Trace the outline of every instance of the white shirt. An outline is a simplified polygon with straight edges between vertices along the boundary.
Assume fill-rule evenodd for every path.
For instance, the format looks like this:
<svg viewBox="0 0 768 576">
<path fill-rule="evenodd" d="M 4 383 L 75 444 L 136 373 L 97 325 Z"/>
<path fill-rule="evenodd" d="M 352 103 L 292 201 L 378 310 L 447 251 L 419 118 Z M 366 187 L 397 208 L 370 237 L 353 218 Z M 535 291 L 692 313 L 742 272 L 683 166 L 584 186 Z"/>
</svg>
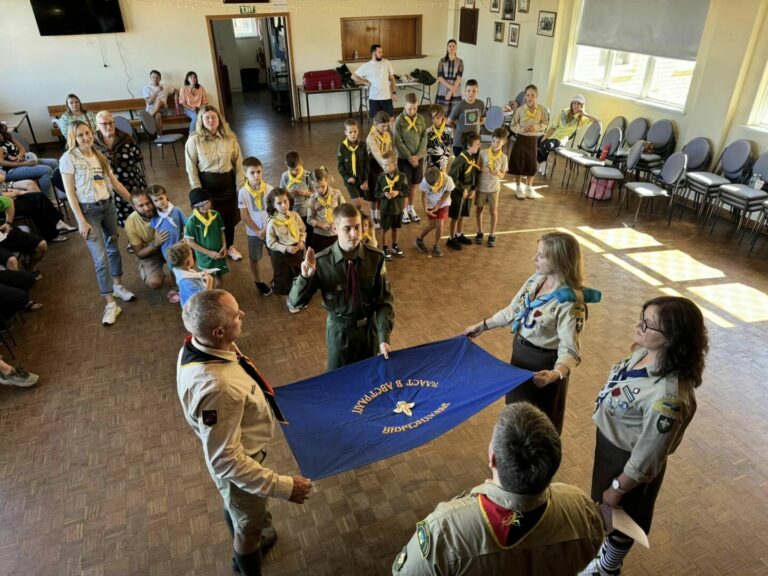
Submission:
<svg viewBox="0 0 768 576">
<path fill-rule="evenodd" d="M 109 199 L 111 195 L 111 183 L 109 179 L 110 175 L 104 175 L 102 167 L 95 154 L 87 158 L 79 149 L 75 149 L 71 152 L 65 152 L 60 160 L 60 173 L 65 174 L 73 174 L 75 178 L 75 191 L 79 203 L 92 203 Z"/>
<path fill-rule="evenodd" d="M 426 195 L 428 208 L 431 209 L 435 207 L 446 191 L 450 193 L 449 194 L 440 208 L 451 206 L 451 199 L 450 194 L 455 188 L 454 180 L 449 175 L 443 175 L 443 185 L 435 191 L 424 178 L 420 184 L 420 190 Z"/>
<path fill-rule="evenodd" d="M 252 220 L 261 230 L 265 230 L 268 219 L 268 215 L 266 211 L 267 201 L 266 203 L 267 196 L 273 187 L 266 183 L 266 189 L 261 199 L 263 208 L 259 210 L 254 199 L 245 187 L 241 188 L 238 193 L 238 209 L 246 208 Z M 248 236 L 259 236 L 257 230 L 252 230 L 250 226 L 246 225 L 246 232 Z"/>
<path fill-rule="evenodd" d="M 381 61 L 372 60 L 362 65 L 355 71 L 355 75 L 370 82 L 369 95 L 369 100 L 391 100 L 390 77 L 394 75 L 394 70 L 390 62 L 384 58 Z"/>
</svg>

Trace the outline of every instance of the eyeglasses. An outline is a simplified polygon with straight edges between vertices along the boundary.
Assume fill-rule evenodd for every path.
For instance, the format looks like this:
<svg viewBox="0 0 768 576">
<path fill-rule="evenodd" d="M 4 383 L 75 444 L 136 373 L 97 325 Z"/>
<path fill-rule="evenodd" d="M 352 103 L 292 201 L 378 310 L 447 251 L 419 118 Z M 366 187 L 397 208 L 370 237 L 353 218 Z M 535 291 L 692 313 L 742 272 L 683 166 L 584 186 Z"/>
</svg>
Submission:
<svg viewBox="0 0 768 576">
<path fill-rule="evenodd" d="M 113 121 L 111 122 L 100 122 L 99 125 L 104 126 L 114 126 L 115 124 Z"/>
<path fill-rule="evenodd" d="M 647 330 L 649 330 L 660 333 L 660 334 L 664 335 L 664 333 L 661 329 L 651 326 L 645 318 L 642 315 L 639 321 L 640 329 L 642 333 L 646 333 Z"/>
</svg>

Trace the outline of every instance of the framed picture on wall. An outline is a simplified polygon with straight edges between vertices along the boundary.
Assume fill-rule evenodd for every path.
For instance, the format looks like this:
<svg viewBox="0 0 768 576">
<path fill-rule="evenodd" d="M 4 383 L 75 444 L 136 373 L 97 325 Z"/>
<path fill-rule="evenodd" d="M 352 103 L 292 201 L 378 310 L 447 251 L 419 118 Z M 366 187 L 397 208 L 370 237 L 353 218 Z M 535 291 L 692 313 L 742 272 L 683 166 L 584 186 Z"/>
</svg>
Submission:
<svg viewBox="0 0 768 576">
<path fill-rule="evenodd" d="M 504 38 L 504 22 L 494 22 L 494 41 L 499 42 L 503 42 Z"/>
<path fill-rule="evenodd" d="M 501 12 L 500 11 L 500 4 L 501 0 L 491 0 L 490 8 L 490 12 L 495 13 Z"/>
<path fill-rule="evenodd" d="M 475 7 L 475 0 L 465 0 L 464 5 L 465 8 L 469 8 L 474 9 Z"/>
<path fill-rule="evenodd" d="M 516 0 L 503 0 L 502 9 L 502 20 L 515 20 L 515 14 Z"/>
<path fill-rule="evenodd" d="M 530 5 L 530 0 L 518 0 L 518 2 L 517 9 L 519 13 L 529 13 Z"/>
<path fill-rule="evenodd" d="M 537 34 L 544 36 L 553 37 L 555 28 L 556 16 L 556 12 L 540 11 L 538 21 Z"/>
<path fill-rule="evenodd" d="M 520 24 L 514 23 L 510 23 L 509 27 L 508 46 L 518 47 L 519 45 Z"/>
</svg>

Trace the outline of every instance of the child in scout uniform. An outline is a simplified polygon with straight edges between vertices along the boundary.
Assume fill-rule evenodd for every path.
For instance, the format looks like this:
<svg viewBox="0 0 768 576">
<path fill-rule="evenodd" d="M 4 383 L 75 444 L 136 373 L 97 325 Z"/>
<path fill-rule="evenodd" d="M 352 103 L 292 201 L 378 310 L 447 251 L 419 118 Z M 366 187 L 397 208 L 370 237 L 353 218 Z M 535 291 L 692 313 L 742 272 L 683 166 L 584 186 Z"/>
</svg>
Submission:
<svg viewBox="0 0 768 576">
<path fill-rule="evenodd" d="M 365 194 L 368 190 L 369 161 L 366 146 L 358 140 L 359 128 L 355 119 L 347 119 L 344 124 L 345 128 L 345 138 L 340 145 L 337 156 L 337 162 L 338 170 L 351 199 L 357 208 L 361 210 Z"/>
<path fill-rule="evenodd" d="M 281 188 L 275 188 L 267 195 L 267 211 L 270 217 L 267 224 L 266 241 L 267 246 L 271 251 L 272 264 L 274 274 L 273 289 L 276 294 L 284 296 L 289 313 L 298 313 L 302 308 L 294 308 L 288 301 L 288 296 L 294 278 L 299 274 L 305 246 L 307 233 L 304 223 L 298 213 L 290 209 L 290 198 L 288 192 Z"/>
<path fill-rule="evenodd" d="M 189 196 L 190 203 L 193 208 L 193 214 L 187 221 L 185 226 L 184 239 L 189 246 L 195 251 L 197 266 L 200 270 L 206 270 L 214 276 L 215 280 L 214 285 L 217 289 L 223 286 L 223 275 L 229 272 L 226 257 L 226 244 L 223 219 L 219 213 L 211 209 L 211 202 L 208 193 L 202 188 L 195 188 L 190 191 Z"/>
<path fill-rule="evenodd" d="M 375 114 L 372 126 L 366 140 L 366 144 L 369 155 L 369 170 L 368 189 L 366 198 L 372 203 L 371 213 L 374 229 L 380 229 L 381 211 L 381 203 L 375 194 L 377 179 L 382 172 L 384 163 L 383 154 L 393 149 L 393 140 L 389 125 L 390 117 L 385 111 L 380 111 Z"/>
<path fill-rule="evenodd" d="M 315 252 L 319 252 L 333 245 L 337 238 L 333 222 L 333 211 L 339 204 L 343 203 L 343 198 L 339 190 L 331 188 L 329 184 L 330 176 L 323 166 L 312 171 L 315 183 L 315 191 L 310 198 L 308 221 L 314 229 L 314 233 L 311 245 Z"/>
<path fill-rule="evenodd" d="M 439 105 L 435 104 L 429 107 L 429 113 L 432 120 L 432 124 L 427 130 L 427 160 L 426 164 L 427 168 L 434 166 L 444 173 L 448 172 L 448 164 L 450 159 L 453 139 L 453 129 L 447 125 L 444 109 Z"/>
<path fill-rule="evenodd" d="M 418 252 L 427 253 L 428 249 L 423 239 L 434 229 L 435 235 L 435 240 L 432 250 L 433 256 L 442 257 L 443 253 L 439 245 L 443 227 L 443 222 L 447 219 L 452 193 L 455 187 L 454 183 L 451 177 L 442 172 L 436 167 L 429 167 L 424 178 L 420 185 L 423 206 L 429 222 L 419 234 L 415 242 Z"/>
<path fill-rule="evenodd" d="M 495 247 L 496 241 L 495 235 L 498 218 L 498 204 L 500 188 L 500 181 L 507 173 L 507 157 L 502 150 L 507 140 L 507 132 L 505 128 L 498 128 L 493 131 L 491 147 L 479 152 L 479 161 L 480 171 L 477 183 L 477 190 L 475 198 L 477 230 L 475 244 L 483 244 L 482 216 L 487 204 L 490 208 L 490 232 L 487 244 L 489 248 Z"/>
<path fill-rule="evenodd" d="M 173 272 L 179 291 L 179 302 L 182 308 L 185 306 L 187 301 L 196 293 L 205 290 L 213 289 L 214 277 L 205 271 L 199 271 L 195 269 L 195 263 L 193 251 L 188 245 L 183 242 L 179 242 L 169 247 L 167 252 L 166 259 Z"/>
<path fill-rule="evenodd" d="M 464 244 L 469 246 L 472 242 L 463 233 L 463 219 L 469 216 L 471 205 L 475 199 L 477 177 L 480 168 L 477 162 L 481 142 L 479 134 L 470 131 L 464 138 L 465 143 L 463 151 L 455 157 L 450 169 L 449 174 L 453 181 L 455 186 L 451 194 L 451 204 L 449 209 L 450 225 L 450 237 L 445 245 L 454 250 L 461 250 Z"/>
<path fill-rule="evenodd" d="M 375 248 L 378 247 L 378 244 L 371 217 L 367 214 L 361 212 L 361 219 L 362 237 L 361 242 Z"/>
<path fill-rule="evenodd" d="M 149 196 L 153 203 L 156 209 L 156 215 L 151 219 L 150 223 L 157 233 L 164 231 L 168 233 L 168 237 L 165 242 L 161 245 L 161 251 L 167 263 L 172 267 L 167 254 L 169 248 L 183 239 L 187 219 L 181 210 L 170 202 L 167 197 L 167 190 L 162 186 L 156 184 L 149 186 L 148 190 Z"/>
<path fill-rule="evenodd" d="M 404 257 L 404 252 L 397 244 L 398 231 L 403 222 L 404 199 L 409 193 L 408 178 L 397 168 L 397 158 L 395 152 L 391 150 L 384 154 L 384 171 L 379 175 L 376 185 L 376 196 L 381 199 L 381 244 L 387 261 L 391 261 L 393 254 L 399 257 Z M 392 251 L 388 247 L 386 239 L 388 231 L 391 231 L 392 243 Z"/>
<path fill-rule="evenodd" d="M 292 210 L 298 214 L 304 223 L 307 231 L 307 237 L 310 241 L 313 232 L 311 227 L 308 226 L 307 215 L 309 197 L 312 195 L 312 185 L 310 173 L 305 170 L 302 160 L 298 152 L 291 151 L 286 154 L 286 165 L 288 169 L 282 175 L 280 180 L 279 187 L 285 189 L 289 194 L 292 201 Z"/>
<path fill-rule="evenodd" d="M 267 211 L 267 195 L 273 188 L 263 180 L 263 167 L 261 161 L 254 157 L 246 157 L 243 161 L 243 166 L 246 178 L 244 185 L 238 192 L 238 207 L 240 211 L 241 218 L 245 223 L 248 242 L 249 262 L 256 288 L 262 296 L 268 296 L 273 292 L 269 284 L 262 281 L 259 269 L 259 263 L 262 258 L 265 241 L 268 216 Z"/>
<path fill-rule="evenodd" d="M 404 111 L 396 118 L 394 128 L 394 138 L 398 156 L 397 169 L 404 174 L 410 184 L 410 194 L 404 198 L 404 209 L 402 217 L 402 223 L 419 222 L 420 218 L 415 211 L 414 206 L 409 202 L 409 197 L 415 197 L 420 183 L 423 177 L 424 161 L 427 149 L 427 123 L 423 116 L 418 113 L 418 105 L 415 93 L 408 93 L 405 98 Z"/>
</svg>

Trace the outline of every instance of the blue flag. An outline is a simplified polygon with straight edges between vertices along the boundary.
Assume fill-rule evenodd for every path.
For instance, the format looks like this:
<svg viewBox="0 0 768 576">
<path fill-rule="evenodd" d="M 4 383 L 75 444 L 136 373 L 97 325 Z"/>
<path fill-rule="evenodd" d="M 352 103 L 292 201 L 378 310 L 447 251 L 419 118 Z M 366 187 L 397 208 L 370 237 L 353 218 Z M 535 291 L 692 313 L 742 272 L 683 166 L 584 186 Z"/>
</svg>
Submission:
<svg viewBox="0 0 768 576">
<path fill-rule="evenodd" d="M 408 451 L 442 435 L 532 377 L 532 372 L 517 368 L 494 357 L 464 336 L 393 352 L 388 361 L 379 356 L 276 389 L 276 397 L 288 422 L 282 429 L 304 476 L 319 479 Z"/>
</svg>

